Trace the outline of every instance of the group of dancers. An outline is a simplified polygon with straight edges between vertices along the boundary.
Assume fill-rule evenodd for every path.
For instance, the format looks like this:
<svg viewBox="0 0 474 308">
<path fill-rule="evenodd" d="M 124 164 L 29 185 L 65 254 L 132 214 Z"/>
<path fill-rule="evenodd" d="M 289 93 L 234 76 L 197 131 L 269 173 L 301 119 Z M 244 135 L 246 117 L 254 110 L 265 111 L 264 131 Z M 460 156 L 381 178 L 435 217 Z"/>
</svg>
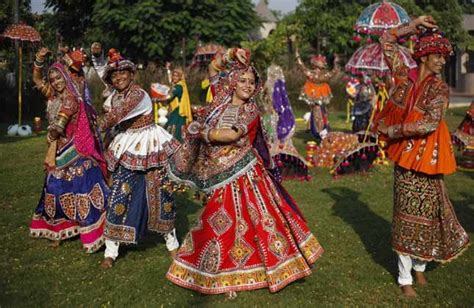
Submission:
<svg viewBox="0 0 474 308">
<path fill-rule="evenodd" d="M 165 277 L 177 285 L 207 294 L 224 293 L 233 299 L 238 291 L 266 288 L 275 293 L 290 283 L 311 274 L 311 267 L 323 253 L 323 248 L 309 228 L 295 201 L 281 184 L 278 162 L 298 154 L 291 143 L 295 120 L 289 105 L 281 69 L 275 66 L 269 68 L 266 84 L 252 65 L 250 51 L 234 47 L 216 55 L 209 65 L 209 79 L 212 92 L 212 103 L 192 109 L 181 105 L 185 83 L 175 87 L 166 100 L 175 102 L 176 117 L 166 129 L 155 123 L 152 99 L 134 80 L 136 65 L 114 51 L 106 63 L 95 60 L 100 77 L 107 85 L 107 97 L 104 102 L 102 116 L 95 113 L 83 69 L 84 58 L 80 51 L 70 51 L 49 67 L 45 79 L 43 73 L 49 50 L 42 47 L 36 55 L 33 67 L 33 79 L 37 87 L 47 98 L 48 148 L 45 160 L 46 175 L 41 197 L 30 226 L 31 237 L 50 239 L 55 247 L 63 240 L 79 235 L 86 252 L 94 253 L 106 244 L 102 268 L 113 268 L 122 244 L 138 244 L 148 230 L 162 234 L 173 261 Z M 434 20 L 428 16 L 421 16 L 410 23 L 389 31 L 381 39 L 395 81 L 389 103 L 377 119 L 376 129 L 388 145 L 387 154 L 395 163 L 393 234 L 392 242 L 399 259 L 399 283 L 405 296 L 415 296 L 411 273 L 413 269 L 418 283 L 427 283 L 423 273 L 427 261 L 447 262 L 456 257 L 468 246 L 469 237 L 457 220 L 444 186 L 443 175 L 455 172 L 455 162 L 444 115 L 448 102 L 447 85 L 437 77 L 452 49 L 449 41 L 438 32 Z M 195 226 L 191 228 L 180 246 L 175 229 L 176 209 L 174 186 L 185 184 L 203 193 L 205 206 Z M 417 70 L 409 70 L 399 58 L 396 39 L 415 33 L 420 35 L 414 55 L 419 65 Z M 309 93 L 322 91 L 329 96 L 331 90 L 323 84 L 331 74 L 325 71 L 324 58 L 314 58 L 316 70 L 304 70 L 312 84 L 305 85 Z M 307 96 L 319 121 L 311 122 L 311 129 L 323 140 L 329 129 L 325 104 Z M 262 92 L 273 99 L 277 119 L 262 117 L 256 98 Z M 175 70 L 174 82 L 177 86 L 183 73 Z M 300 171 L 308 173 L 303 163 Z"/>
</svg>

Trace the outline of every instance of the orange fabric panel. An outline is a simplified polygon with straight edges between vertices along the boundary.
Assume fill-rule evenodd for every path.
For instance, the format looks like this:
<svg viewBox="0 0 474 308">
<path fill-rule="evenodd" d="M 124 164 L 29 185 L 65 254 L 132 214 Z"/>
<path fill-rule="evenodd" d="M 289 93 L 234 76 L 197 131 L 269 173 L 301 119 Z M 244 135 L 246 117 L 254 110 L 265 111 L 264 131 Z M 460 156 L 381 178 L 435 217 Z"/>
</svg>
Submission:
<svg viewBox="0 0 474 308">
<path fill-rule="evenodd" d="M 328 83 L 324 83 L 316 84 L 308 80 L 308 81 L 305 82 L 304 87 L 304 92 L 308 97 L 312 98 L 316 98 L 327 97 L 331 95 L 331 91 L 330 87 Z"/>
<path fill-rule="evenodd" d="M 441 120 L 438 127 L 435 131 L 424 136 L 390 140 L 386 152 L 388 157 L 395 163 L 406 169 L 433 175 L 436 174 L 450 174 L 456 172 L 456 164 L 449 130 L 445 120 Z M 389 126 L 395 124 L 399 124 L 405 110 L 390 104 L 386 106 L 391 110 L 386 113 L 385 123 Z M 408 123 L 422 119 L 423 114 L 417 111 L 413 110 L 408 114 L 403 122 Z"/>
</svg>

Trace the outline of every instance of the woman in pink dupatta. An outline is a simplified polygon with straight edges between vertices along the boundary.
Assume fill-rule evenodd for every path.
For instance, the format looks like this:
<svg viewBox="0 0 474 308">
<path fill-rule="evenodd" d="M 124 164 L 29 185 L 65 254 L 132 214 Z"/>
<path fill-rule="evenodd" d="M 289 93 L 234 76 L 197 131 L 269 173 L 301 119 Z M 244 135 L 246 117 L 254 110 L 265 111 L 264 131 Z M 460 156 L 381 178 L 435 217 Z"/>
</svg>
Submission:
<svg viewBox="0 0 474 308">
<path fill-rule="evenodd" d="M 89 253 L 97 251 L 104 243 L 103 232 L 105 217 L 105 205 L 108 193 L 108 188 L 105 180 L 106 172 L 105 161 L 102 155 L 99 139 L 95 129 L 95 112 L 90 103 L 90 96 L 84 79 L 77 76 L 73 79 L 67 68 L 62 63 L 55 63 L 48 69 L 48 78 L 45 83 L 41 77 L 41 71 L 48 49 L 41 49 L 37 54 L 33 70 L 34 81 L 42 93 L 48 97 L 47 108 L 47 115 L 49 122 L 47 139 L 48 143 L 48 152 L 45 160 L 46 176 L 41 197 L 32 219 L 30 227 L 30 235 L 35 238 L 45 238 L 53 241 L 53 246 L 59 246 L 61 241 L 79 235 L 85 251 Z"/>
</svg>

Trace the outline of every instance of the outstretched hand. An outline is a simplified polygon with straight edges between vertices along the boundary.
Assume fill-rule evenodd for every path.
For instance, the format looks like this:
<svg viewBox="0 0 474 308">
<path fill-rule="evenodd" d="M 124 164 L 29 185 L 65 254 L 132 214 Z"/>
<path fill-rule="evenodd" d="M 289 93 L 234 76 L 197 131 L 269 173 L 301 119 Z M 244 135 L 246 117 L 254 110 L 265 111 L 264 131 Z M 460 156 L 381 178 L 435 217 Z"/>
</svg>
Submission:
<svg viewBox="0 0 474 308">
<path fill-rule="evenodd" d="M 38 56 L 44 59 L 45 58 L 52 53 L 51 52 L 47 47 L 43 47 L 39 49 L 37 53 Z"/>
<path fill-rule="evenodd" d="M 423 16 L 419 16 L 415 21 L 417 25 L 418 26 L 422 26 L 428 29 L 430 29 L 438 27 L 433 17 L 428 15 L 429 16 L 421 15 Z"/>
<path fill-rule="evenodd" d="M 247 64 L 249 59 L 248 60 L 247 53 L 244 49 L 238 48 L 235 52 L 234 56 L 237 61 L 243 64 Z"/>
</svg>

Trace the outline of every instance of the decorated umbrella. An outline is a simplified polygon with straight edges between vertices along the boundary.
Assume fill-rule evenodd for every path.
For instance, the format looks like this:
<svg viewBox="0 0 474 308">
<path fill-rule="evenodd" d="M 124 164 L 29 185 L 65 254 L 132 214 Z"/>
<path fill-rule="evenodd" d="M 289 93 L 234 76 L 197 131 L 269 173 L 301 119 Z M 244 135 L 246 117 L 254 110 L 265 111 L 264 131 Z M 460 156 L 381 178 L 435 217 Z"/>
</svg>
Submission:
<svg viewBox="0 0 474 308">
<path fill-rule="evenodd" d="M 211 43 L 197 48 L 196 52 L 195 52 L 193 57 L 192 66 L 196 66 L 207 65 L 212 59 L 212 58 L 216 53 L 225 51 L 224 47 L 220 45 Z"/>
<path fill-rule="evenodd" d="M 382 76 L 389 72 L 389 68 L 384 57 L 381 44 L 379 43 L 373 43 L 361 47 L 356 50 L 347 63 L 345 67 L 346 72 L 350 72 L 354 75 L 362 74 L 364 72 L 377 75 Z M 402 46 L 400 46 L 401 55 L 403 62 L 410 68 L 414 68 L 418 66 L 411 56 L 409 49 Z"/>
<path fill-rule="evenodd" d="M 366 33 L 370 34 L 381 35 L 385 30 L 393 28 L 410 21 L 410 18 L 405 10 L 399 5 L 392 2 L 384 1 L 383 2 L 375 3 L 365 8 L 357 20 L 354 28 L 359 33 Z"/>
<path fill-rule="evenodd" d="M 40 42 L 41 40 L 40 34 L 32 27 L 22 23 L 9 25 L 1 36 L 15 41 L 26 42 Z M 21 90 L 22 80 L 22 44 L 19 44 L 18 58 L 18 63 L 19 67 L 18 72 L 18 125 L 21 125 L 22 115 L 22 94 Z"/>
</svg>

